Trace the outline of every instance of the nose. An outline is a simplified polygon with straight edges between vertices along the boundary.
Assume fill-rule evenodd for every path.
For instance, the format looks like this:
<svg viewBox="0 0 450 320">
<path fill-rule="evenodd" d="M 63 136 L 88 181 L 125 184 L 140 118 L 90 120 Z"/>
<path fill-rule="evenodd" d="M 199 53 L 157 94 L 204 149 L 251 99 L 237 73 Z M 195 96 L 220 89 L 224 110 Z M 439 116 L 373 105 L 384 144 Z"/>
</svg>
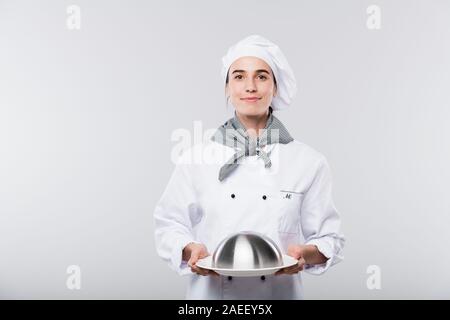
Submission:
<svg viewBox="0 0 450 320">
<path fill-rule="evenodd" d="M 246 88 L 246 92 L 256 92 L 256 88 L 255 83 L 253 79 L 249 79 L 248 81 L 247 79 Z"/>
</svg>

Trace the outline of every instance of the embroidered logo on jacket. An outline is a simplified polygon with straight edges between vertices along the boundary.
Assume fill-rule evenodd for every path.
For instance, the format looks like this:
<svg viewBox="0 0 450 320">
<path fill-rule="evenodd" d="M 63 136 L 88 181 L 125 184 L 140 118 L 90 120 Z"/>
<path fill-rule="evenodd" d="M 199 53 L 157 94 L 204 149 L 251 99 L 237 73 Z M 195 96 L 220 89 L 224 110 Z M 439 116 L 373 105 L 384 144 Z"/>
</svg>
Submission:
<svg viewBox="0 0 450 320">
<path fill-rule="evenodd" d="M 303 194 L 303 192 L 290 191 L 286 190 L 280 190 L 280 192 L 285 193 L 283 197 L 285 199 L 292 199 L 292 194 L 304 195 Z"/>
</svg>

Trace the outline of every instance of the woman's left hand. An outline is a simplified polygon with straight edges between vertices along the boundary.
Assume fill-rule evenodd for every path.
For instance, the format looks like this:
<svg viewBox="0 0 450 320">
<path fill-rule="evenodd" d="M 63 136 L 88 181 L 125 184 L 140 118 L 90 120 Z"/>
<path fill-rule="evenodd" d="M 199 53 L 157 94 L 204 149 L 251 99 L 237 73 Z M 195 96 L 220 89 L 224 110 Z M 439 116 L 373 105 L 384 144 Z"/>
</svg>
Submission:
<svg viewBox="0 0 450 320">
<path fill-rule="evenodd" d="M 298 260 L 298 264 L 289 267 L 278 270 L 275 274 L 276 275 L 286 274 L 290 275 L 298 273 L 300 271 L 302 271 L 306 262 L 303 256 L 304 246 L 300 245 L 289 245 L 288 247 L 287 254 L 292 257 Z"/>
</svg>

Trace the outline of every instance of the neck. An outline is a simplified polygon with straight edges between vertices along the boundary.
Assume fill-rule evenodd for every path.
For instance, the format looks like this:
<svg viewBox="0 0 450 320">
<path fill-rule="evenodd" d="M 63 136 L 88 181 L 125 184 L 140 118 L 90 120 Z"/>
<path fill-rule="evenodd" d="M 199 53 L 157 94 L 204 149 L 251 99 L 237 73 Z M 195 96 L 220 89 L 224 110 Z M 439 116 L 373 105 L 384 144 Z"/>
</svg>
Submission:
<svg viewBox="0 0 450 320">
<path fill-rule="evenodd" d="M 263 115 L 244 115 L 240 114 L 235 111 L 235 115 L 241 123 L 245 128 L 248 135 L 252 137 L 256 137 L 260 135 L 262 128 L 263 130 L 266 126 L 267 122 L 269 118 L 270 112 L 268 109 Z"/>
</svg>

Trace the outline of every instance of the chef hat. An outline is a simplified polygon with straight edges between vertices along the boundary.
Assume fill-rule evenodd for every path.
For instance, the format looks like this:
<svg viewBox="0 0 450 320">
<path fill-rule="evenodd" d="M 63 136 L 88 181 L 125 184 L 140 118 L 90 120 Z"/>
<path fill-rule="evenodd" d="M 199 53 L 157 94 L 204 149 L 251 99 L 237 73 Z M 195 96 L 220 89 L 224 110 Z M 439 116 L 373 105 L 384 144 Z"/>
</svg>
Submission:
<svg viewBox="0 0 450 320">
<path fill-rule="evenodd" d="M 253 56 L 262 59 L 271 67 L 277 83 L 277 91 L 275 96 L 272 101 L 272 106 L 274 110 L 284 109 L 289 106 L 297 91 L 295 76 L 285 57 L 277 45 L 258 35 L 251 35 L 240 41 L 228 49 L 227 54 L 222 59 L 223 66 L 222 69 L 222 75 L 224 83 L 226 80 L 229 68 L 234 61 L 243 56 Z"/>
</svg>

